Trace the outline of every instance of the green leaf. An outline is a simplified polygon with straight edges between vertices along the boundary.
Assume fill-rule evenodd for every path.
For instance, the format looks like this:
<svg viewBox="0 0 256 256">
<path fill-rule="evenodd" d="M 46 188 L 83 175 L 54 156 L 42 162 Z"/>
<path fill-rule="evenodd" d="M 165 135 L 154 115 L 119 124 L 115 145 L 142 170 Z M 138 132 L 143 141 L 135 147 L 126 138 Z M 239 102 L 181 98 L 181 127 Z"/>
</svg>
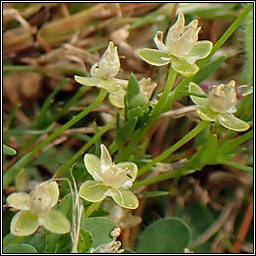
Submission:
<svg viewBox="0 0 256 256">
<path fill-rule="evenodd" d="M 167 64 L 170 63 L 170 57 L 168 53 L 159 50 L 147 48 L 143 48 L 145 49 L 140 49 L 138 52 L 138 54 L 143 60 L 152 65 L 158 66 L 162 66 Z"/>
<path fill-rule="evenodd" d="M 244 131 L 248 130 L 250 126 L 247 123 L 240 119 L 235 117 L 234 115 L 226 113 L 220 113 L 222 114 L 218 114 L 217 117 L 218 121 L 226 128 L 229 129 L 236 131 Z"/>
<path fill-rule="evenodd" d="M 11 222 L 11 233 L 17 236 L 27 236 L 33 234 L 37 229 L 39 227 L 38 220 L 37 216 L 28 211 L 19 211 L 13 218 Z"/>
<path fill-rule="evenodd" d="M 202 120 L 215 122 L 217 119 L 217 114 L 210 110 L 208 106 L 206 109 L 200 108 L 197 110 L 198 114 Z"/>
<path fill-rule="evenodd" d="M 204 98 L 195 96 L 190 96 L 191 100 L 196 104 L 204 108 L 206 108 L 208 104 L 208 98 Z M 206 96 L 208 95 L 202 90 L 200 86 L 193 82 L 192 81 L 189 85 L 189 92 L 195 93 L 199 93 L 203 95 L 207 95 Z"/>
<path fill-rule="evenodd" d="M 202 168 L 206 165 L 212 164 L 216 164 L 216 159 L 219 152 L 217 149 L 217 136 L 215 135 L 209 135 L 203 146 L 198 152 L 193 155 L 189 161 L 187 168 L 188 169 L 198 170 Z"/>
<path fill-rule="evenodd" d="M 140 119 L 138 118 L 142 118 L 144 113 L 141 107 L 136 107 L 134 108 L 133 108 L 129 110 L 128 109 L 127 118 L 129 120 L 135 118 L 133 117 Z"/>
<path fill-rule="evenodd" d="M 45 252 L 48 253 L 55 253 L 56 251 L 56 246 L 60 236 L 59 234 L 53 233 L 49 231 L 47 231 L 46 234 L 46 243 Z"/>
<path fill-rule="evenodd" d="M 198 84 L 205 80 L 213 74 L 225 60 L 227 56 L 223 55 L 212 59 L 208 62 L 202 67 L 201 67 L 199 71 L 195 76 L 193 79 L 193 82 L 197 84 Z"/>
<path fill-rule="evenodd" d="M 36 249 L 32 246 L 29 244 L 19 243 L 21 244 L 17 244 L 9 245 L 3 248 L 3 253 L 16 253 L 20 254 L 18 253 L 29 254 L 34 254 L 38 253 Z"/>
<path fill-rule="evenodd" d="M 71 237 L 69 233 L 63 235 L 59 235 L 59 238 L 57 242 L 55 248 L 55 252 L 53 253 L 62 253 L 69 254 L 72 249 L 72 244 Z"/>
<path fill-rule="evenodd" d="M 169 195 L 169 192 L 165 191 L 149 191 L 147 192 L 142 192 L 141 195 L 145 198 L 151 198 L 164 196 Z"/>
<path fill-rule="evenodd" d="M 113 241 L 113 239 L 110 235 L 111 231 L 115 228 L 116 224 L 108 218 L 102 217 L 92 217 L 88 218 L 84 218 L 82 219 L 81 228 L 86 230 L 91 233 L 92 239 L 92 248 L 96 248 L 101 245 Z"/>
<path fill-rule="evenodd" d="M 199 71 L 199 67 L 195 64 L 190 64 L 185 61 L 186 60 L 175 58 L 173 58 L 171 62 L 172 68 L 177 72 L 186 77 L 190 77 L 194 75 Z"/>
<path fill-rule="evenodd" d="M 86 181 L 80 186 L 79 195 L 84 199 L 91 202 L 98 202 L 104 200 L 106 197 L 105 193 L 107 192 L 108 188 L 109 187 L 107 187 L 101 183 L 97 182 L 99 181 L 94 181 L 88 180 L 90 181 Z"/>
<path fill-rule="evenodd" d="M 133 74 L 131 74 L 129 80 L 128 84 L 127 93 L 128 105 L 129 109 L 140 107 L 141 107 L 143 110 L 148 103 L 148 100 L 145 95 L 141 92 L 140 86 L 136 78 Z"/>
<path fill-rule="evenodd" d="M 3 145 L 3 154 L 6 155 L 16 155 L 17 151 L 16 153 L 16 150 L 4 144 Z"/>
<path fill-rule="evenodd" d="M 116 143 L 117 143 L 119 148 L 121 147 L 133 136 L 135 127 L 137 122 L 137 117 L 134 117 L 132 118 L 126 122 L 125 123 L 121 129 L 117 132 L 116 137 Z"/>
<path fill-rule="evenodd" d="M 90 249 L 92 245 L 92 237 L 90 233 L 86 230 L 85 229 L 81 229 L 80 232 L 79 236 L 78 249 L 77 247 L 78 253 L 84 253 L 88 252 L 89 248 Z"/>
<path fill-rule="evenodd" d="M 191 64 L 195 62 L 196 60 L 205 58 L 206 57 L 209 55 L 212 49 L 213 45 L 211 41 L 206 40 L 204 41 L 199 41 L 194 43 L 192 48 L 189 53 L 186 57 L 186 60 Z"/>
<path fill-rule="evenodd" d="M 46 235 L 47 231 L 45 229 L 41 229 L 40 231 L 35 233 L 30 236 L 24 238 L 23 243 L 29 244 L 33 246 L 37 251 L 39 253 L 43 253 L 45 252 L 46 242 Z"/>
<path fill-rule="evenodd" d="M 18 237 L 10 233 L 8 234 L 3 238 L 3 242 L 2 246 L 5 247 L 9 245 L 16 244 L 22 242 L 24 239 L 24 237 Z"/>
<path fill-rule="evenodd" d="M 184 248 L 188 248 L 191 238 L 191 233 L 190 229 L 186 223 L 180 219 L 176 218 L 169 219 L 164 219 L 158 220 L 146 228 L 139 239 L 137 249 L 137 253 L 184 253 Z"/>
<path fill-rule="evenodd" d="M 52 209 L 50 212 L 46 213 L 42 216 L 40 214 L 40 221 L 45 228 L 50 231 L 54 233 L 63 234 L 70 232 L 71 226 L 69 221 L 66 217 L 65 215 L 58 211 Z"/>
<path fill-rule="evenodd" d="M 138 199 L 135 194 L 131 191 L 127 189 L 125 189 L 121 187 L 122 188 L 115 189 L 111 189 L 111 192 L 113 200 L 118 204 L 123 207 L 129 209 L 135 209 L 139 206 L 139 202 Z"/>
</svg>

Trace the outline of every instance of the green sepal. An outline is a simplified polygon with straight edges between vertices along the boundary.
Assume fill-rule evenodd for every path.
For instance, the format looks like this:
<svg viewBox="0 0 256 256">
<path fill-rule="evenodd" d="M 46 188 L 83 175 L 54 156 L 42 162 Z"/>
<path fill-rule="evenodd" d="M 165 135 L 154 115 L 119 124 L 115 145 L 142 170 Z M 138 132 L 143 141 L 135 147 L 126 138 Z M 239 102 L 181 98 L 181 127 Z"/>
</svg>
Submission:
<svg viewBox="0 0 256 256">
<path fill-rule="evenodd" d="M 240 119 L 235 117 L 234 115 L 227 113 L 220 113 L 217 115 L 217 119 L 225 128 L 236 131 L 244 131 L 248 130 L 250 126 L 244 121 Z"/>
<path fill-rule="evenodd" d="M 194 75 L 199 71 L 199 67 L 195 64 L 191 64 L 187 63 L 184 59 L 180 59 L 175 57 L 172 57 L 172 59 L 171 64 L 173 69 L 177 72 L 186 77 L 190 77 Z"/>
<path fill-rule="evenodd" d="M 195 96 L 190 96 L 190 97 L 193 102 L 201 107 L 206 108 L 208 104 L 208 98 L 204 98 Z M 189 85 L 189 92 L 194 93 L 199 93 L 203 95 L 206 95 L 207 96 L 205 92 L 202 90 L 200 86 L 195 83 L 191 82 Z"/>
<path fill-rule="evenodd" d="M 71 228 L 70 222 L 69 221 L 66 217 L 65 215 L 58 211 L 52 209 L 47 213 L 46 213 L 39 217 L 40 221 L 45 228 L 50 231 L 54 233 L 63 234 L 70 232 Z"/>
<path fill-rule="evenodd" d="M 37 229 L 39 227 L 38 218 L 37 216 L 33 214 L 29 211 L 20 211 L 12 218 L 11 225 L 10 230 L 11 228 L 11 233 L 16 236 L 28 236 L 34 233 Z"/>
<path fill-rule="evenodd" d="M 212 49 L 213 45 L 211 41 L 206 40 L 204 41 L 199 41 L 194 43 L 192 48 L 189 53 L 186 57 L 186 59 L 189 63 L 193 64 L 196 60 L 205 58 L 206 57 L 209 55 Z"/>
<path fill-rule="evenodd" d="M 135 209 L 139 206 L 139 202 L 138 199 L 135 194 L 131 191 L 127 189 L 121 187 L 117 189 L 111 189 L 111 192 L 113 200 L 122 207 L 130 209 Z"/>
<path fill-rule="evenodd" d="M 87 181 L 85 181 L 80 187 L 79 194 L 82 198 L 90 202 L 98 202 L 104 200 L 106 197 L 106 192 L 108 191 L 108 187 L 97 181 L 91 180 Z"/>
<path fill-rule="evenodd" d="M 143 60 L 152 65 L 158 66 L 162 66 L 167 64 L 170 63 L 170 55 L 166 52 L 154 49 L 146 48 L 142 49 L 141 48 L 138 52 L 138 54 Z"/>
</svg>

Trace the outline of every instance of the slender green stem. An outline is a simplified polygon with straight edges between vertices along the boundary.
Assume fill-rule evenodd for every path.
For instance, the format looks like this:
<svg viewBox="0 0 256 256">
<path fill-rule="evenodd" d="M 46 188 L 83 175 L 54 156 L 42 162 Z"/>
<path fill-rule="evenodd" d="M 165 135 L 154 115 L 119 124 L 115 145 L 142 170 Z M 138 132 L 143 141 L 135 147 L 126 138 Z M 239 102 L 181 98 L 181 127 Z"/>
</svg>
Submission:
<svg viewBox="0 0 256 256">
<path fill-rule="evenodd" d="M 90 205 L 87 209 L 84 214 L 84 217 L 87 218 L 92 215 L 93 212 L 99 207 L 102 202 L 102 201 L 98 202 L 95 202 Z"/>
<path fill-rule="evenodd" d="M 79 159 L 79 157 L 85 153 L 98 139 L 111 128 L 115 121 L 114 119 L 113 121 L 112 121 L 108 123 L 93 136 L 88 143 L 85 144 L 70 160 L 60 169 L 56 175 L 56 177 L 58 177 L 60 176 Z"/>
<path fill-rule="evenodd" d="M 61 127 L 59 128 L 43 141 L 37 146 L 29 153 L 24 156 L 9 169 L 6 172 L 3 177 L 3 188 L 5 188 L 12 182 L 14 178 L 21 169 L 22 168 L 27 164 L 32 157 L 49 143 L 53 141 L 54 139 L 60 135 L 66 130 L 83 118 L 100 104 L 104 99 L 107 94 L 107 92 L 105 89 L 101 89 L 101 90 L 98 96 L 94 102 L 77 115 L 72 118 L 71 120 Z"/>
<path fill-rule="evenodd" d="M 172 88 L 176 78 L 177 72 L 175 71 L 170 67 L 166 84 L 157 104 L 153 110 L 150 118 L 144 127 L 140 131 L 136 133 L 134 137 L 126 148 L 120 152 L 119 153 L 116 158 L 116 161 L 119 162 L 127 158 L 135 147 L 141 140 L 144 136 L 145 134 L 161 114 L 167 98 L 169 93 L 170 92 Z"/>
<path fill-rule="evenodd" d="M 225 161 L 221 162 L 221 163 L 235 168 L 246 172 L 253 173 L 253 167 L 248 166 L 238 163 L 231 161 Z"/>
<path fill-rule="evenodd" d="M 139 176 L 144 174 L 146 172 L 154 165 L 158 162 L 160 162 L 167 158 L 169 156 L 175 151 L 192 139 L 202 131 L 205 127 L 209 125 L 209 122 L 203 121 L 201 121 L 198 125 L 181 139 L 177 142 L 162 153 L 155 158 L 150 162 L 140 169 L 138 173 Z"/>
<path fill-rule="evenodd" d="M 14 118 L 17 111 L 21 106 L 21 104 L 17 104 L 13 110 L 11 111 L 6 120 L 5 128 L 4 133 L 6 133 L 9 129 L 11 125 L 13 118 Z"/>
<path fill-rule="evenodd" d="M 70 107 L 71 106 L 80 98 L 81 98 L 88 89 L 88 87 L 83 87 L 85 86 L 81 87 L 78 91 L 70 100 L 62 109 L 59 113 L 58 112 L 54 118 L 54 121 L 58 120 Z"/>
<path fill-rule="evenodd" d="M 32 66 L 20 65 L 10 65 L 6 66 L 3 66 L 3 72 L 25 72 L 34 71 L 34 68 Z"/>
<path fill-rule="evenodd" d="M 172 178 L 176 178 L 185 175 L 195 172 L 195 170 L 188 170 L 183 168 L 179 168 L 181 169 L 178 169 L 161 174 L 155 177 L 144 179 L 145 180 L 135 182 L 131 189 L 135 189 L 142 186 L 146 186 L 152 184 Z"/>
</svg>

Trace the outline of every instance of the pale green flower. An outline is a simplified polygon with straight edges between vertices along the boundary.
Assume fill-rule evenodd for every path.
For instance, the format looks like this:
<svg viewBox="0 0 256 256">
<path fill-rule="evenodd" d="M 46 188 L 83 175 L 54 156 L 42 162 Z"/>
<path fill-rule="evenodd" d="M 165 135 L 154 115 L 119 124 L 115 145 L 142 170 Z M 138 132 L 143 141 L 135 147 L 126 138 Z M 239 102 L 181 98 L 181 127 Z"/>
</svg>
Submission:
<svg viewBox="0 0 256 256">
<path fill-rule="evenodd" d="M 128 80 L 120 79 L 115 78 L 119 72 L 120 68 L 120 63 L 118 54 L 117 49 L 112 42 L 110 42 L 107 49 L 104 54 L 101 58 L 99 62 L 94 64 L 91 68 L 90 73 L 91 77 L 83 77 L 75 75 L 74 78 L 77 82 L 83 85 L 93 87 L 103 88 L 107 90 L 109 94 L 109 100 L 111 103 L 113 105 L 120 108 L 124 108 L 124 96 L 125 96 L 128 84 Z M 157 84 L 153 82 L 152 83 L 150 78 L 142 78 L 139 82 L 142 91 L 148 99 L 151 97 L 153 91 Z"/>
<path fill-rule="evenodd" d="M 91 77 L 83 77 L 75 75 L 74 78 L 77 82 L 83 85 L 92 87 L 94 86 L 106 89 L 109 93 L 109 99 L 112 104 L 117 107 L 124 108 L 123 97 L 125 93 L 125 87 L 127 87 L 128 81 L 126 80 L 114 78 L 118 73 L 120 69 L 120 63 L 118 54 L 117 47 L 114 46 L 113 42 L 109 42 L 108 48 L 107 49 L 101 58 L 98 63 L 96 63 L 92 66 L 90 71 Z"/>
<path fill-rule="evenodd" d="M 48 230 L 54 233 L 64 234 L 70 231 L 71 226 L 68 220 L 62 213 L 52 209 L 56 205 L 58 201 L 59 195 L 59 190 L 58 186 L 56 182 L 45 182 L 41 184 L 36 186 L 29 194 L 24 192 L 19 192 L 11 194 L 7 199 L 7 202 L 9 206 L 19 210 L 21 210 L 17 213 L 16 213 L 12 220 L 10 229 L 12 234 L 16 236 L 27 236 L 33 234 L 37 230 L 39 226 L 44 226 Z"/>
<path fill-rule="evenodd" d="M 115 165 L 112 161 L 111 156 L 106 148 L 102 143 L 101 148 L 101 156 L 100 160 L 97 156 L 87 153 L 84 157 L 84 162 L 87 169 L 94 179 L 94 180 L 85 181 L 81 186 L 79 192 L 80 196 L 84 199 L 91 202 L 98 202 L 104 200 L 108 196 L 112 197 L 112 198 L 116 203 L 125 208 L 133 209 L 137 208 L 139 203 L 137 198 L 133 192 L 129 190 L 137 176 L 137 165 L 131 162 L 122 162 Z"/>
<path fill-rule="evenodd" d="M 166 37 L 165 44 L 163 42 L 163 32 L 159 31 L 155 34 L 154 41 L 158 49 L 159 50 L 146 48 L 138 51 L 139 56 L 145 61 L 152 65 L 161 66 L 166 64 L 171 63 L 173 69 L 184 76 L 191 76 L 195 74 L 199 69 L 195 62 L 199 59 L 205 58 L 210 54 L 212 47 L 212 42 L 206 40 L 198 42 L 198 34 L 201 27 L 197 28 L 198 24 L 198 20 L 194 20 L 190 22 L 186 27 L 184 15 L 181 11 L 175 24 L 170 28 Z"/>
<path fill-rule="evenodd" d="M 237 118 L 232 114 L 237 111 L 236 107 L 237 101 L 237 97 L 235 89 L 235 81 L 231 80 L 228 84 L 221 84 L 213 87 L 209 93 L 208 97 L 204 98 L 195 96 L 190 96 L 192 101 L 199 106 L 197 111 L 201 119 L 208 121 L 212 121 L 214 122 L 218 120 L 222 126 L 223 125 L 226 128 L 237 131 L 244 131 L 248 129 L 249 125 L 245 122 Z M 204 91 L 195 83 L 191 82 L 189 85 L 189 90 L 190 92 L 199 94 L 206 95 Z"/>
</svg>

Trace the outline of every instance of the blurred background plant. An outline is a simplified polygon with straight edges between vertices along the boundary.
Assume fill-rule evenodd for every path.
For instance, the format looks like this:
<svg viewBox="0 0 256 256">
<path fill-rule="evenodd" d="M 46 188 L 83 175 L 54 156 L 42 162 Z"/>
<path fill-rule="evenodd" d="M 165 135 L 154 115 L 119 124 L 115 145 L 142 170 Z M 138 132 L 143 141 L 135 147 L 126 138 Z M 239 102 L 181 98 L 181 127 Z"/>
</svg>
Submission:
<svg viewBox="0 0 256 256">
<path fill-rule="evenodd" d="M 209 40 L 218 45 L 223 35 L 227 35 L 226 39 L 207 63 L 202 67 L 202 71 L 189 80 L 198 84 L 207 94 L 213 85 L 235 80 L 238 99 L 236 116 L 252 125 L 253 115 L 253 14 L 252 3 L 61 3 L 6 3 L 3 7 L 3 140 L 7 154 L 3 156 L 3 239 L 4 252 L 45 253 L 67 253 L 71 251 L 71 239 L 69 235 L 54 234 L 42 229 L 27 237 L 16 237 L 10 233 L 10 222 L 15 213 L 7 208 L 5 199 L 13 192 L 30 191 L 35 185 L 51 178 L 65 177 L 71 180 L 70 168 L 74 163 L 73 172 L 77 187 L 86 180 L 91 179 L 83 164 L 83 155 L 87 152 L 100 156 L 100 143 L 109 147 L 114 161 L 117 144 L 112 144 L 116 137 L 119 149 L 124 148 L 133 135 L 133 131 L 141 129 L 143 120 L 141 116 L 134 120 L 111 105 L 99 89 L 84 87 L 75 82 L 74 75 L 89 76 L 90 67 L 99 60 L 111 40 L 118 48 L 121 66 L 118 78 L 128 80 L 132 72 L 138 80 L 149 76 L 157 85 L 152 99 L 156 101 L 165 84 L 168 68 L 151 66 L 138 57 L 137 51 L 142 48 L 155 48 L 153 38 L 157 31 L 164 31 L 164 35 L 182 10 L 188 23 L 194 19 L 199 19 L 199 40 Z M 228 130 L 217 123 L 206 126 L 193 140 L 189 139 L 161 160 L 157 161 L 146 170 L 146 166 L 191 131 L 200 121 L 184 82 L 184 89 L 177 100 L 166 105 L 165 113 L 159 117 L 125 161 L 135 162 L 139 168 L 139 178 L 133 187 L 140 200 L 140 206 L 136 210 L 114 213 L 108 205 L 95 205 L 83 200 L 85 215 L 82 221 L 77 252 L 87 252 L 104 248 L 110 252 L 117 252 L 120 246 L 115 239 L 120 240 L 126 252 L 185 252 L 187 247 L 194 252 L 209 253 L 253 253 L 253 175 L 253 129 L 240 133 Z M 72 199 L 69 185 L 64 180 L 60 180 L 60 203 L 57 207 L 71 222 L 72 216 Z M 118 223 L 126 221 L 124 216 L 129 216 L 129 221 L 118 238 L 111 236 L 111 232 Z M 174 84 L 174 90 L 183 79 L 179 75 Z M 146 117 L 148 109 L 144 108 L 140 115 Z M 119 161 L 122 150 L 118 151 L 116 157 Z"/>
</svg>

